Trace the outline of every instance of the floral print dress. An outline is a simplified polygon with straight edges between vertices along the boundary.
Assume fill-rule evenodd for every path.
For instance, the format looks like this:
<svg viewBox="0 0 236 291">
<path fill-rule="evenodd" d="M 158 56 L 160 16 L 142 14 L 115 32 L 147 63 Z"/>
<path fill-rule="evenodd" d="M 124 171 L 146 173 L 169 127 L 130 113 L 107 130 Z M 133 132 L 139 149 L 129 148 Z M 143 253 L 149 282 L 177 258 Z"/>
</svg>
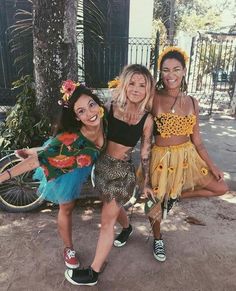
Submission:
<svg viewBox="0 0 236 291">
<path fill-rule="evenodd" d="M 48 141 L 45 149 L 41 152 L 38 155 L 40 166 L 36 171 L 33 178 L 40 181 L 40 185 L 38 189 L 38 195 L 42 195 L 43 199 L 59 204 L 71 202 L 79 197 L 83 185 L 87 180 L 91 172 L 93 164 L 97 159 L 101 152 L 105 147 L 105 139 L 107 124 L 105 116 L 103 121 L 104 129 L 104 144 L 102 148 L 97 148 L 95 144 L 86 138 L 80 131 L 74 132 L 65 132 L 58 135 L 54 138 Z"/>
</svg>

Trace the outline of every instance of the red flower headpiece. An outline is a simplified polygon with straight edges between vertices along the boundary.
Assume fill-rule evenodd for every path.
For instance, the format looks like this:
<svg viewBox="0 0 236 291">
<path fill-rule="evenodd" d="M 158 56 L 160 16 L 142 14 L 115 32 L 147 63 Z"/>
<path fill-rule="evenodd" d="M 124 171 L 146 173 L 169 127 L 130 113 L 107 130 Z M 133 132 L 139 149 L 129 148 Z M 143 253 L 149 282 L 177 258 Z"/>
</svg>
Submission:
<svg viewBox="0 0 236 291">
<path fill-rule="evenodd" d="M 63 81 L 62 86 L 60 90 L 60 92 L 64 94 L 61 99 L 63 99 L 58 101 L 59 105 L 63 105 L 64 107 L 68 107 L 68 102 L 74 91 L 75 91 L 76 87 L 80 86 L 80 82 L 76 83 L 74 81 L 70 80 L 65 80 L 67 81 Z"/>
</svg>

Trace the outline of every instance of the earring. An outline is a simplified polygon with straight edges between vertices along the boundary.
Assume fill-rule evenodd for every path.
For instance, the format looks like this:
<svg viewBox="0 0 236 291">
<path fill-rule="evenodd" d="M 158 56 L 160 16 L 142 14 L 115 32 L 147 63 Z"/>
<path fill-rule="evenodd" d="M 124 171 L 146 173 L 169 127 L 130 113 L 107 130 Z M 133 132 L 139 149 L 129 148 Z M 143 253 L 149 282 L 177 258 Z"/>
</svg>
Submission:
<svg viewBox="0 0 236 291">
<path fill-rule="evenodd" d="M 159 83 L 161 89 L 164 89 L 165 85 L 164 87 L 164 83 L 162 79 L 163 78 L 160 78 Z"/>
<path fill-rule="evenodd" d="M 100 118 L 102 118 L 104 115 L 104 108 L 100 106 L 99 109 L 99 113 L 98 113 Z"/>
<path fill-rule="evenodd" d="M 182 93 L 186 91 L 187 90 L 187 86 L 185 78 L 185 75 L 184 75 L 181 81 L 181 84 L 180 89 Z"/>
</svg>

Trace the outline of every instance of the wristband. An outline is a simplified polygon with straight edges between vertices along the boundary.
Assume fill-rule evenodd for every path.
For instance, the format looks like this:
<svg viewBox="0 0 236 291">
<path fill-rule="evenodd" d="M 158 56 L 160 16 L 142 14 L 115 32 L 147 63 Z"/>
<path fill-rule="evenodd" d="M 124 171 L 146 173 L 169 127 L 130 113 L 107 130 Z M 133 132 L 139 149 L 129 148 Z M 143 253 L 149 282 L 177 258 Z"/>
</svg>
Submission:
<svg viewBox="0 0 236 291">
<path fill-rule="evenodd" d="M 7 169 L 6 172 L 8 173 L 9 177 L 9 179 L 12 179 L 12 177 L 11 173 L 9 169 Z"/>
</svg>

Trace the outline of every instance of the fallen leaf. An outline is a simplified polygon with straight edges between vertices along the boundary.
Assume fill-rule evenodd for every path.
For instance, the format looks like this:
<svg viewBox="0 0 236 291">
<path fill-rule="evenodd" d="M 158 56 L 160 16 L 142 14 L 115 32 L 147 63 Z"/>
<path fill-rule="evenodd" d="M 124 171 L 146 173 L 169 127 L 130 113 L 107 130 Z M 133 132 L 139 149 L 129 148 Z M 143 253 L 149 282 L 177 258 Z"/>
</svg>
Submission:
<svg viewBox="0 0 236 291">
<path fill-rule="evenodd" d="M 184 219 L 187 223 L 191 224 L 198 225 L 206 226 L 207 225 L 196 218 L 194 217 L 189 216 Z"/>
</svg>

